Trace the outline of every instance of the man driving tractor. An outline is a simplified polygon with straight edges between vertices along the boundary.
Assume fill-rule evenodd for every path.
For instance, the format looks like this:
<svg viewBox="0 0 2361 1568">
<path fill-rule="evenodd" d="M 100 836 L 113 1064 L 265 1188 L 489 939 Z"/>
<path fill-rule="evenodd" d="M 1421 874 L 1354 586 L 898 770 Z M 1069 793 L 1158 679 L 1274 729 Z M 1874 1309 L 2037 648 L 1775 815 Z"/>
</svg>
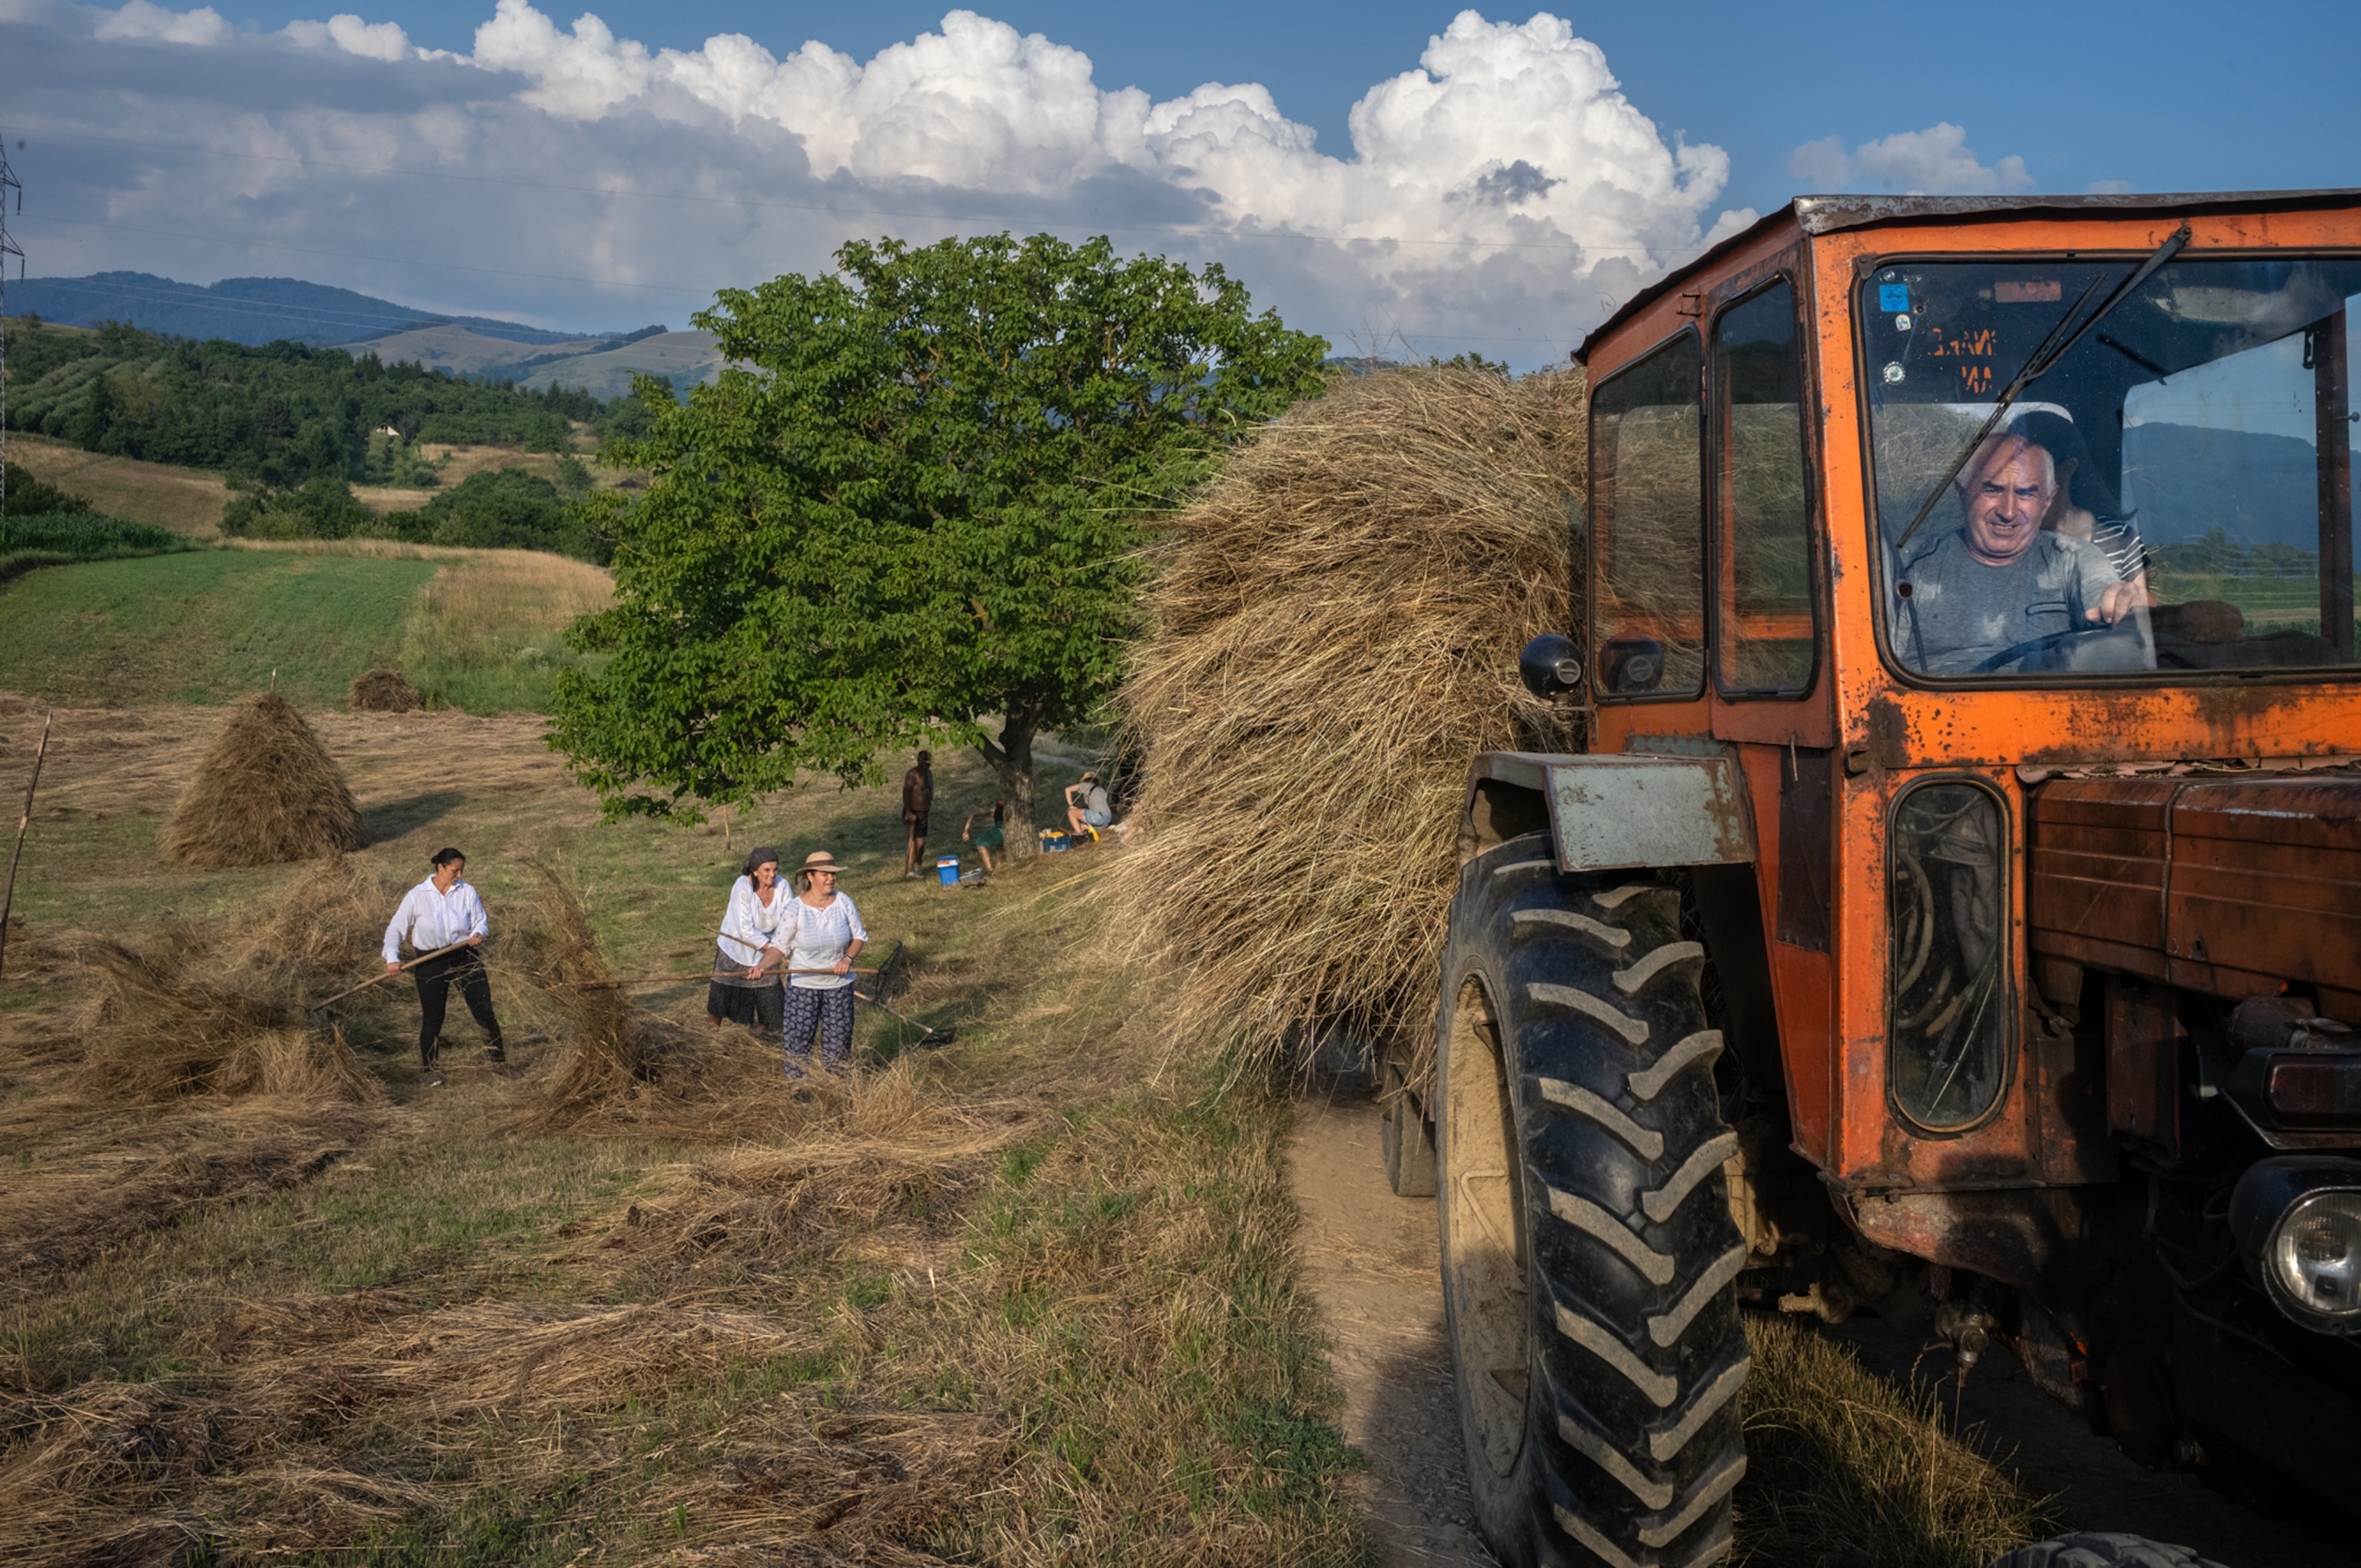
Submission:
<svg viewBox="0 0 2361 1568">
<path fill-rule="evenodd" d="M 2088 627 L 2114 627 L 2138 608 L 2142 598 L 2135 585 L 2122 580 L 2103 551 L 2087 541 L 2043 527 L 2059 490 L 2053 454 L 2023 433 L 1995 433 L 1962 468 L 1953 485 L 1966 521 L 1960 529 L 1937 538 L 1900 565 L 1894 610 L 1898 641 L 1930 675 L 1988 673 L 2011 665 L 2063 635 Z M 2140 667 L 2154 667 L 2153 649 L 2142 649 Z"/>
</svg>

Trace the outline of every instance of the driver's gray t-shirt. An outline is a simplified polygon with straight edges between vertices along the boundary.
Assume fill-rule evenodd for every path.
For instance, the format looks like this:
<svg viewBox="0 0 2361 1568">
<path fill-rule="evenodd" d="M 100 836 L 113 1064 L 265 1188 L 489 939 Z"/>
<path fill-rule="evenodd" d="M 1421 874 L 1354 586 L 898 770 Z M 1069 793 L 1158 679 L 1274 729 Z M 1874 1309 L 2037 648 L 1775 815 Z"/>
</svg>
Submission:
<svg viewBox="0 0 2361 1568">
<path fill-rule="evenodd" d="M 1985 565 L 1970 553 L 1962 531 L 1954 531 L 1921 550 L 1899 568 L 1895 582 L 1909 588 L 1894 599 L 1895 649 L 1907 665 L 1930 675 L 1976 673 L 1997 656 L 2019 649 L 2018 659 L 2037 652 L 2021 646 L 2061 632 L 2096 628 L 2085 614 L 2119 578 L 2103 552 L 2089 542 L 2054 532 L 2042 532 L 2024 554 L 2004 566 Z"/>
</svg>

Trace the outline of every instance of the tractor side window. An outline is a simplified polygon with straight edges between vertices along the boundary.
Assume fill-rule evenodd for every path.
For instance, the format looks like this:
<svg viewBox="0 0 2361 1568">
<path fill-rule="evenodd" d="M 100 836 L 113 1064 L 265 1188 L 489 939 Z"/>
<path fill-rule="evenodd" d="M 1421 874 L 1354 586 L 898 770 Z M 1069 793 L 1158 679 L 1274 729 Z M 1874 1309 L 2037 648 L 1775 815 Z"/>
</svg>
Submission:
<svg viewBox="0 0 2361 1568">
<path fill-rule="evenodd" d="M 1959 1131 L 1983 1118 L 2007 1086 L 2011 1029 L 2007 964 L 2009 842 L 2000 801 L 1982 784 L 1940 779 L 1911 788 L 1896 804 L 1889 842 L 1889 941 L 1888 1079 L 1893 1102 L 1910 1121 L 1931 1132 Z"/>
<path fill-rule="evenodd" d="M 1722 313 L 1713 330 L 1714 393 L 1716 407 L 1715 466 L 1722 525 L 1717 601 L 1717 681 L 1727 694 L 1792 695 L 1808 690 L 1814 673 L 1815 629 L 1808 494 L 1802 411 L 1804 376 L 1793 287 L 1784 280 Z"/>
<path fill-rule="evenodd" d="M 1602 382 L 1592 398 L 1590 422 L 1594 680 L 1601 698 L 1680 697 L 1702 693 L 1704 669 L 1703 492 L 1700 435 L 1702 350 L 1694 333 L 1687 333 Z"/>
</svg>

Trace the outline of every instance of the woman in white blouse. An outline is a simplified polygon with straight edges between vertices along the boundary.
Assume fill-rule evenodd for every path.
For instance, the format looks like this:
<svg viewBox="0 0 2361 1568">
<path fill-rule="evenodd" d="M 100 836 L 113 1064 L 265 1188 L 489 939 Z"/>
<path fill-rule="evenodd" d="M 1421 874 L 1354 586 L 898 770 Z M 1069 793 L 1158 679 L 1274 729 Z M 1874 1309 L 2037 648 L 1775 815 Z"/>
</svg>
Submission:
<svg viewBox="0 0 2361 1568">
<path fill-rule="evenodd" d="M 782 990 L 780 973 L 786 954 L 777 939 L 783 927 L 793 926 L 788 908 L 794 898 L 778 882 L 778 850 L 765 846 L 752 850 L 733 886 L 719 928 L 708 1000 L 708 1022 L 716 1027 L 725 1020 L 771 1031 L 782 1026 Z"/>
<path fill-rule="evenodd" d="M 853 1026 L 852 962 L 868 939 L 858 912 L 849 896 L 836 891 L 841 868 L 826 850 L 808 855 L 796 874 L 798 894 L 788 902 L 788 928 L 779 945 L 787 950 L 787 968 L 792 971 L 785 995 L 783 1033 L 785 1069 L 790 1078 L 801 1078 L 811 1058 L 815 1033 L 818 1038 L 822 1066 L 840 1073 L 849 1067 Z"/>
</svg>

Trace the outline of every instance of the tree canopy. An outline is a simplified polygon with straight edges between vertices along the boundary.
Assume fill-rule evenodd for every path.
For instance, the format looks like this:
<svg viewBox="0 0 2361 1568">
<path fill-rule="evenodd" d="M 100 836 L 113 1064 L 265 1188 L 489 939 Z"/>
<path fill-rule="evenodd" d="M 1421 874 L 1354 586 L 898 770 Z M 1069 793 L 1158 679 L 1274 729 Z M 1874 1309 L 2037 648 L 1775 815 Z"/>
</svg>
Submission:
<svg viewBox="0 0 2361 1568">
<path fill-rule="evenodd" d="M 697 323 L 717 334 L 727 368 L 681 406 L 655 399 L 646 435 L 611 444 L 605 460 L 653 472 L 644 495 L 598 522 L 613 543 L 617 604 L 577 627 L 577 646 L 609 655 L 602 667 L 561 680 L 554 739 L 609 811 L 695 819 L 704 805 L 740 803 L 812 771 L 875 781 L 882 749 L 941 741 L 978 746 L 997 771 L 1016 820 L 1031 823 L 1032 742 L 1039 731 L 1088 718 L 1119 678 L 1136 616 L 1146 522 L 1211 470 L 1224 446 L 1323 385 L 1324 341 L 1288 328 L 1218 268 L 1116 255 L 1108 242 L 998 236 L 912 247 L 892 240 L 845 245 L 835 273 L 725 291 Z"/>
</svg>

